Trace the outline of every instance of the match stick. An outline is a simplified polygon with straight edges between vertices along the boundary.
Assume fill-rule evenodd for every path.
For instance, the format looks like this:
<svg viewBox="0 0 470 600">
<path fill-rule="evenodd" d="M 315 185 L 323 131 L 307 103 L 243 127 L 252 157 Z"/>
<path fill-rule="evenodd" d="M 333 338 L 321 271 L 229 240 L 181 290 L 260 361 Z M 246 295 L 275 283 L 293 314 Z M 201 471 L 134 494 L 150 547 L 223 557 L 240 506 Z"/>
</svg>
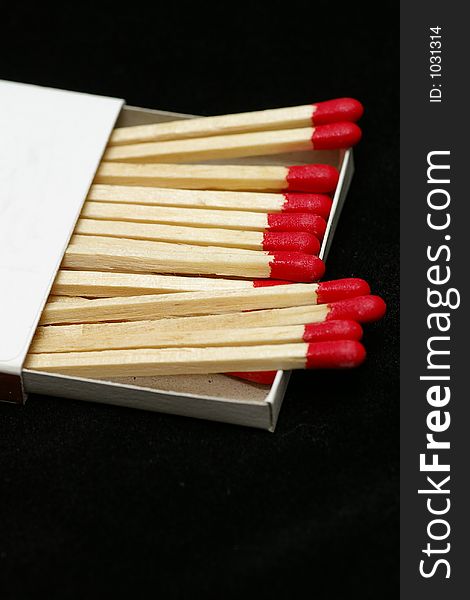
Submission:
<svg viewBox="0 0 470 600">
<path fill-rule="evenodd" d="M 161 335 L 154 339 L 150 346 L 140 343 L 129 345 L 120 336 L 115 339 L 111 336 L 96 338 L 84 348 L 80 337 L 64 335 L 58 344 L 51 343 L 51 338 L 36 336 L 30 348 L 30 353 L 52 353 L 63 352 L 145 348 L 186 347 L 240 346 L 322 341 L 347 339 L 360 340 L 362 336 L 362 327 L 354 321 L 346 320 L 334 320 L 321 323 L 311 323 L 304 325 L 299 325 L 275 327 L 258 327 L 243 329 L 224 329 L 187 331 L 183 334 L 176 332 L 171 332 Z M 63 329 L 69 329 L 66 325 Z"/>
<path fill-rule="evenodd" d="M 250 280 L 219 278 L 128 273 L 91 271 L 60 270 L 54 282 L 48 302 L 71 300 L 75 301 L 81 296 L 85 302 L 90 298 L 147 295 L 199 291 L 239 289 L 247 289 L 280 285 L 290 285 L 291 281 L 272 279 L 260 279 Z M 351 278 L 343 280 L 343 298 L 368 294 L 370 290 L 367 283 L 360 279 Z M 331 282 L 321 282 L 323 298 L 322 302 L 326 302 L 325 297 L 325 286 Z M 349 285 L 350 293 L 346 292 Z"/>
<path fill-rule="evenodd" d="M 76 300 L 77 296 L 98 298 L 103 297 L 129 296 L 215 290 L 244 289 L 291 284 L 285 280 L 270 280 L 266 279 L 252 280 L 164 275 L 91 271 L 74 271 L 60 270 L 54 282 L 48 302 L 60 300 L 64 301 L 66 296 L 70 300 Z M 343 283 L 343 297 L 352 297 L 368 294 L 370 290 L 367 283 L 359 279 L 341 279 Z M 325 303 L 325 286 L 331 282 L 321 282 L 321 292 Z M 349 295 L 347 291 L 348 285 L 350 290 Z"/>
<path fill-rule="evenodd" d="M 75 306 L 79 306 L 79 303 L 86 304 L 90 298 L 84 297 L 79 296 L 81 295 L 75 295 L 72 297 L 69 295 L 56 295 L 52 292 L 47 299 L 47 303 L 50 304 L 66 303 L 71 304 Z M 91 294 L 88 295 L 91 296 Z"/>
<path fill-rule="evenodd" d="M 290 129 L 321 125 L 341 121 L 356 121 L 362 116 L 363 108 L 360 102 L 351 98 L 342 98 L 333 100 L 298 106 L 217 116 L 181 120 L 164 123 L 117 128 L 112 133 L 109 144 L 114 145 L 154 141 L 160 141 L 256 131 Z"/>
<path fill-rule="evenodd" d="M 281 232 L 304 231 L 310 232 L 320 239 L 322 238 L 326 229 L 326 222 L 321 216 L 310 213 L 275 214 L 242 211 L 191 209 L 171 207 L 94 202 L 86 201 L 82 209 L 81 218 L 89 219 L 154 223 L 180 225 L 190 227 L 211 227 L 249 231 L 260 231 Z"/>
<path fill-rule="evenodd" d="M 283 194 L 200 190 L 192 190 L 130 186 L 101 185 L 97 184 L 91 187 L 87 199 L 93 201 L 132 204 L 145 204 L 161 206 L 178 206 L 184 208 L 214 209 L 272 213 L 311 212 L 327 219 L 333 202 L 327 194 L 315 194 L 287 193 Z"/>
<path fill-rule="evenodd" d="M 245 190 L 243 191 L 329 193 L 334 191 L 338 182 L 339 174 L 335 167 L 323 164 L 315 164 L 296 166 L 207 165 L 149 164 L 133 164 L 102 161 L 97 171 L 94 182 L 96 184 L 130 185 L 203 190 Z"/>
<path fill-rule="evenodd" d="M 56 294 L 48 299 L 67 296 L 78 297 L 76 296 L 94 297 L 133 296 L 137 295 L 175 293 L 180 292 L 212 290 L 229 289 L 247 289 L 269 285 L 289 284 L 291 282 L 276 280 L 249 280 L 217 278 L 144 274 L 92 271 L 59 270 L 53 285 L 51 294 Z"/>
<path fill-rule="evenodd" d="M 74 234 L 70 241 L 70 245 L 75 248 L 92 248 L 95 250 L 98 248 L 105 249 L 119 247 L 120 250 L 127 249 L 143 254 L 150 252 L 158 251 L 176 253 L 183 253 L 210 254 L 214 253 L 221 254 L 227 254 L 232 256 L 241 255 L 250 257 L 261 256 L 269 257 L 273 254 L 271 250 L 252 250 L 244 248 L 200 245 L 143 240 L 128 238 L 119 238 L 106 236 L 82 235 Z"/>
<path fill-rule="evenodd" d="M 265 278 L 286 280 L 296 282 L 309 282 L 318 281 L 323 276 L 325 268 L 323 263 L 317 256 L 295 252 L 274 252 L 238 251 L 231 253 L 225 248 L 223 252 L 196 251 L 189 253 L 185 252 L 167 251 L 137 247 L 138 241 L 134 241 L 136 246 L 131 248 L 128 243 L 113 244 L 107 247 L 101 243 L 91 244 L 84 247 L 77 244 L 69 244 L 62 262 L 62 268 L 84 270 L 107 270 L 139 273 L 147 272 L 165 274 L 213 275 L 254 279 Z M 146 246 L 153 244 L 149 241 Z"/>
<path fill-rule="evenodd" d="M 386 307 L 382 299 L 376 296 L 366 295 L 330 303 L 286 308 L 207 315 L 203 316 L 166 318 L 158 320 L 110 323 L 49 326 L 38 326 L 30 352 L 37 352 L 39 347 L 42 351 L 65 351 L 69 350 L 84 351 L 93 349 L 102 344 L 101 340 L 111 340 L 115 348 L 151 347 L 160 337 L 174 335 L 182 336 L 195 331 L 203 331 L 231 329 L 247 329 L 251 327 L 275 327 L 301 325 L 326 322 L 333 320 L 351 320 L 362 323 L 368 323 L 379 319 L 384 315 Z"/>
<path fill-rule="evenodd" d="M 45 306 L 41 317 L 41 324 L 93 322 L 107 321 L 159 319 L 171 316 L 204 315 L 247 310 L 256 310 L 307 305 L 335 301 L 348 297 L 358 296 L 371 291 L 364 280 L 345 280 L 339 280 L 315 284 L 296 284 L 243 289 L 213 290 L 194 292 L 184 292 L 176 294 L 145 295 L 97 299 L 84 302 L 80 300 L 75 306 L 73 301 L 53 303 Z"/>
<path fill-rule="evenodd" d="M 252 371 L 280 369 L 299 369 L 352 368 L 360 365 L 365 358 L 365 351 L 361 343 L 353 340 L 343 340 L 314 343 L 197 348 L 117 350 L 93 352 L 75 352 L 28 355 L 24 368 L 31 370 L 55 372 L 83 377 L 102 378 L 108 377 L 145 376 L 216 373 L 248 369 Z"/>
<path fill-rule="evenodd" d="M 95 236 L 108 236 L 112 238 L 126 238 L 136 240 L 167 242 L 173 244 L 188 244 L 198 246 L 211 246 L 233 248 L 260 251 L 291 251 L 304 252 L 310 254 L 318 254 L 320 247 L 320 243 L 317 237 L 310 233 L 302 231 L 288 232 L 265 232 L 196 227 L 176 226 L 160 224 L 138 223 L 126 221 L 111 221 L 88 219 L 81 219 L 76 223 L 75 234 Z"/>
<path fill-rule="evenodd" d="M 139 163 L 194 162 L 276 154 L 305 151 L 343 149 L 353 146 L 361 139 L 361 129 L 353 122 L 339 122 L 315 127 L 225 135 L 168 141 L 152 142 L 108 147 L 102 158 L 106 161 L 135 162 Z"/>
</svg>

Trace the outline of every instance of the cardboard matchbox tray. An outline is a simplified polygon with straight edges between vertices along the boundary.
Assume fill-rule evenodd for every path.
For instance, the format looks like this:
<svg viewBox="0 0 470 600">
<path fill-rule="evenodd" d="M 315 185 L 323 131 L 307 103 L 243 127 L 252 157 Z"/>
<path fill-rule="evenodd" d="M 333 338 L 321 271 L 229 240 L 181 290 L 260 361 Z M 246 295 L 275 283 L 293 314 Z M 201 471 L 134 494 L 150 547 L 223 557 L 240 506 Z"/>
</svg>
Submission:
<svg viewBox="0 0 470 600">
<path fill-rule="evenodd" d="M 222 375 L 201 375 L 94 380 L 25 370 L 22 365 L 58 268 L 110 134 L 115 125 L 126 126 L 190 118 L 186 115 L 126 106 L 122 100 L 0 81 L 0 218 L 0 269 L 2 276 L 0 299 L 0 401 L 23 403 L 28 394 L 39 394 L 111 404 L 274 430 L 291 372 L 279 371 L 272 386 L 258 385 Z M 290 164 L 327 163 L 339 167 L 340 177 L 321 250 L 320 257 L 326 259 L 354 171 L 352 150 L 342 151 L 315 151 L 218 162 L 249 164 Z"/>
</svg>

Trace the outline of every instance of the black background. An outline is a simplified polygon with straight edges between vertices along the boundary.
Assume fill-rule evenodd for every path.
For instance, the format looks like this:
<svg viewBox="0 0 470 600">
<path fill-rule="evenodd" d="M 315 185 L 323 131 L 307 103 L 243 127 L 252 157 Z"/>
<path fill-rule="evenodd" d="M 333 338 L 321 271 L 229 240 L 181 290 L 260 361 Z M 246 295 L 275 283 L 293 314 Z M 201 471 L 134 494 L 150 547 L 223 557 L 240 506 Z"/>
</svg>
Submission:
<svg viewBox="0 0 470 600">
<path fill-rule="evenodd" d="M 398 117 L 398 2 L 382 2 L 375 13 L 348 3 L 284 3 L 271 1 L 269 6 L 220 3 L 219 8 L 186 7 L 181 3 L 150 8 L 134 2 L 123 8 L 113 4 L 85 13 L 83 5 L 64 5 L 60 11 L 20 4 L 2 13 L 0 78 L 121 97 L 133 105 L 206 115 L 305 103 L 345 95 L 359 98 L 367 108 L 362 123 L 365 138 L 355 152 L 357 169 L 328 262 L 327 277 L 362 276 L 389 302 L 387 319 L 366 329 L 367 363 L 357 371 L 348 373 L 294 373 L 275 434 L 240 427 L 44 397 L 32 397 L 24 408 L 0 405 L 0 579 L 2 598 L 36 597 L 45 591 L 49 599 L 104 595 L 141 597 L 161 593 L 165 597 L 237 597 L 250 593 L 260 598 L 300 597 L 301 591 L 320 597 L 398 598 Z"/>
</svg>

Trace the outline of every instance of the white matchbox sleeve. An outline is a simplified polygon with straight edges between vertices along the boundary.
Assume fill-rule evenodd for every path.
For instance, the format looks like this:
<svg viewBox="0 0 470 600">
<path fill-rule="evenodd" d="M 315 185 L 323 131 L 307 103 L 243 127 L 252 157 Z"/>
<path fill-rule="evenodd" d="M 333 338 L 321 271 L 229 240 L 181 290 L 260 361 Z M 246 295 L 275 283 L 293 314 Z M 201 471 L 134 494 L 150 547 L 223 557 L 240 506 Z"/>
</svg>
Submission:
<svg viewBox="0 0 470 600">
<path fill-rule="evenodd" d="M 109 136 L 123 104 L 121 100 L 10 82 L 0 81 L 0 264 L 1 282 L 0 305 L 0 372 L 19 377 L 26 354 L 59 265 Z"/>
</svg>

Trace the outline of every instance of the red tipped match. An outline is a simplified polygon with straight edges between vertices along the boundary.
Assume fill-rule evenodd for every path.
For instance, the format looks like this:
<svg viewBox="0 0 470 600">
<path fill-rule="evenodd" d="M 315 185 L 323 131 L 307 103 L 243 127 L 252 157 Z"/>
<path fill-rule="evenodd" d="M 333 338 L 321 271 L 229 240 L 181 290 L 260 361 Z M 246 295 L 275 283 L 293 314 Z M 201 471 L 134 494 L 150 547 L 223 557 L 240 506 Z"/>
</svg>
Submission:
<svg viewBox="0 0 470 600">
<path fill-rule="evenodd" d="M 227 375 L 253 382 L 266 385 L 271 385 L 274 381 L 277 371 L 261 371 L 259 372 L 237 372 L 225 373 Z"/>
<path fill-rule="evenodd" d="M 316 342 L 339 340 L 354 340 L 359 341 L 362 337 L 363 331 L 361 326 L 357 322 L 350 320 L 333 320 L 320 323 L 314 323 L 305 325 L 303 341 L 311 343 Z"/>
<path fill-rule="evenodd" d="M 329 304 L 329 312 L 326 320 L 341 319 L 350 319 L 363 323 L 375 321 L 383 317 L 386 311 L 386 305 L 382 298 L 372 295 L 367 296 L 361 296 L 354 298 L 350 298 Z"/>
<path fill-rule="evenodd" d="M 331 341 L 308 344 L 306 359 L 306 368 L 313 369 L 322 369 L 351 368 L 359 366 L 365 360 L 366 354 L 365 350 L 360 342 L 352 340 L 343 340 L 339 341 Z"/>
<path fill-rule="evenodd" d="M 324 275 L 325 267 L 323 261 L 316 256 L 298 253 L 278 252 L 272 252 L 273 260 L 269 263 L 270 267 L 270 277 L 274 279 L 286 279 L 295 282 L 311 282 L 316 281 Z"/>
<path fill-rule="evenodd" d="M 365 280 L 357 278 L 345 278 L 343 279 L 321 282 L 320 282 L 316 291 L 318 303 L 323 304 L 349 298 L 360 296 L 370 295 L 370 289 L 369 285 Z"/>
<path fill-rule="evenodd" d="M 361 130 L 355 123 L 347 122 L 339 122 L 315 127 L 312 137 L 313 148 L 316 150 L 324 150 L 348 148 L 355 145 L 360 141 L 362 134 Z"/>
<path fill-rule="evenodd" d="M 330 197 L 324 194 L 312 194 L 290 193 L 285 193 L 284 196 L 286 201 L 282 207 L 282 212 L 311 212 L 327 219 L 331 211 L 332 201 Z"/>
<path fill-rule="evenodd" d="M 312 233 L 302 232 L 282 232 L 278 233 L 274 232 L 265 232 L 263 235 L 263 250 L 272 251 L 287 251 L 302 252 L 308 254 L 318 254 L 320 247 L 320 242 Z"/>
<path fill-rule="evenodd" d="M 319 164 L 309 164 L 311 165 L 293 166 L 288 167 L 288 172 L 286 177 L 287 187 L 287 191 L 300 192 L 327 193 L 334 191 L 338 182 L 339 177 L 339 173 L 337 169 L 329 165 Z"/>
<path fill-rule="evenodd" d="M 310 213 L 301 213 L 281 214 L 275 213 L 273 214 L 267 214 L 268 231 L 281 232 L 297 232 L 302 231 L 311 233 L 319 239 L 322 239 L 326 229 L 326 222 L 321 216 Z"/>
<path fill-rule="evenodd" d="M 359 101 L 352 98 L 342 98 L 333 100 L 321 102 L 313 104 L 314 110 L 312 117 L 312 123 L 314 126 L 328 124 L 343 121 L 350 121 L 355 122 L 361 117 L 364 111 L 362 104 Z"/>
</svg>

